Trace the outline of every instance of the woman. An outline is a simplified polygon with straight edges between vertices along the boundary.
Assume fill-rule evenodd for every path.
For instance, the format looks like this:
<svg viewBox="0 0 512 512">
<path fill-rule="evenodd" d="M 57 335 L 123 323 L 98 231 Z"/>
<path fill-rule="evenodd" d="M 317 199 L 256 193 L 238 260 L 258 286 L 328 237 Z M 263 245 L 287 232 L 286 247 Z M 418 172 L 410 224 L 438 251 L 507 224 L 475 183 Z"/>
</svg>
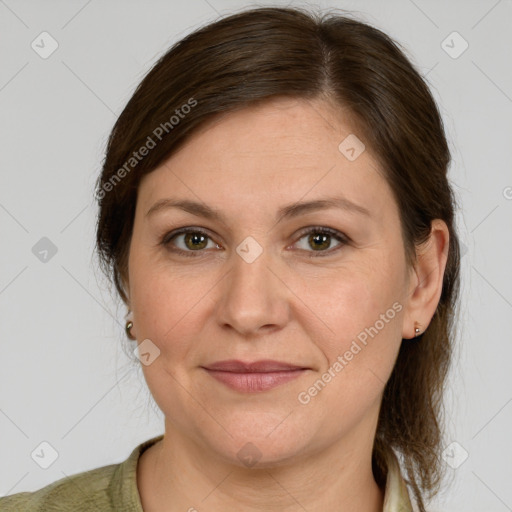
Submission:
<svg viewBox="0 0 512 512">
<path fill-rule="evenodd" d="M 185 37 L 161 58 L 140 84 L 112 130 L 98 187 L 97 249 L 104 267 L 130 313 L 125 331 L 136 342 L 148 387 L 165 417 L 165 433 L 136 447 L 126 461 L 74 475 L 32 493 L 20 493 L 0 500 L 1 510 L 130 510 L 134 511 L 325 510 L 397 511 L 421 510 L 439 488 L 442 432 L 440 422 L 442 391 L 449 365 L 459 285 L 459 244 L 454 221 L 455 202 L 447 178 L 450 156 L 440 115 L 427 85 L 393 41 L 379 30 L 342 15 L 318 16 L 296 8 L 257 8 L 224 18 Z"/>
</svg>

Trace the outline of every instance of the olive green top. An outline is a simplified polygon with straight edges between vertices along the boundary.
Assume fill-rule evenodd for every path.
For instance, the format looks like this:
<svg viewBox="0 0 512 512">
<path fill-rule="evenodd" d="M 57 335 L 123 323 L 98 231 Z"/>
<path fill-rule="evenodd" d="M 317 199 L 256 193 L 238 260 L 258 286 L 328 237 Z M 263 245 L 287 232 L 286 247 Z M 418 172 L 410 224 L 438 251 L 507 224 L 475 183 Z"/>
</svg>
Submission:
<svg viewBox="0 0 512 512">
<path fill-rule="evenodd" d="M 136 471 L 139 458 L 143 451 L 163 438 L 163 434 L 142 443 L 135 448 L 127 459 L 121 463 L 101 467 L 66 477 L 33 492 L 23 492 L 0 498 L 0 512 L 6 512 L 107 512 L 111 511 L 134 512 L 143 512 L 136 480 Z M 388 462 L 388 474 L 386 484 L 383 512 L 411 512 L 413 511 L 405 483 L 400 474 L 397 461 L 395 455 L 390 455 Z"/>
</svg>

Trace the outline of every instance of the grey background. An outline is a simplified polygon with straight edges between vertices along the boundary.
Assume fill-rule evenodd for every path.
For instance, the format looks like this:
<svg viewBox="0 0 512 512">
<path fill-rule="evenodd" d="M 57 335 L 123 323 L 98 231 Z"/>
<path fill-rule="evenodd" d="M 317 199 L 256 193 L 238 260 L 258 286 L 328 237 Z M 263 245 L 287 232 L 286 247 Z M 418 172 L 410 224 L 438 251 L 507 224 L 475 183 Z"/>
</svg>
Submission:
<svg viewBox="0 0 512 512">
<path fill-rule="evenodd" d="M 1 228 L 0 275 L 0 496 L 39 488 L 71 474 L 124 460 L 137 444 L 163 431 L 163 418 L 149 396 L 140 368 L 132 368 L 123 348 L 124 309 L 119 306 L 97 268 L 93 252 L 96 207 L 93 198 L 93 185 L 101 166 L 106 139 L 115 120 L 143 75 L 171 44 L 202 24 L 250 5 L 285 5 L 290 2 L 237 2 L 230 0 L 191 0 L 186 2 L 98 1 L 48 2 L 0 0 L 0 224 Z M 509 267 L 512 244 L 512 73 L 510 64 L 512 1 L 454 1 L 398 0 L 318 2 L 308 5 L 346 9 L 379 28 L 404 45 L 409 57 L 429 82 L 442 113 L 454 157 L 449 175 L 459 202 L 458 227 L 466 251 L 462 260 L 462 294 L 457 357 L 448 386 L 446 439 L 449 487 L 433 503 L 431 511 L 470 512 L 512 511 L 512 445 L 509 434 L 512 421 L 512 392 L 510 366 L 512 355 L 512 274 Z M 43 60 L 30 45 L 45 30 L 58 42 L 58 50 Z M 48 470 L 40 467 L 30 455 L 46 440 L 59 454 Z M 441 44 L 455 30 L 470 44 L 466 51 L 454 59 Z M 37 255 L 46 236 L 58 250 L 41 261 Z M 460 51 L 462 40 L 450 37 L 445 43 Z"/>
</svg>

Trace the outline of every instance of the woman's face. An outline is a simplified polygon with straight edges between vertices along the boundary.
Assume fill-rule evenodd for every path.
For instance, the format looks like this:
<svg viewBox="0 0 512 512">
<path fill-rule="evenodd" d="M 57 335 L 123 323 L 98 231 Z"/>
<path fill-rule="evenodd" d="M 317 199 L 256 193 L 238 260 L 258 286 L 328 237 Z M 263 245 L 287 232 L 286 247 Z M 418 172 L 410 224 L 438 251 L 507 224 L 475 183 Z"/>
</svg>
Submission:
<svg viewBox="0 0 512 512">
<path fill-rule="evenodd" d="M 368 148 L 364 150 L 346 120 L 320 101 L 277 99 L 227 115 L 199 131 L 163 165 L 145 177 L 140 184 L 129 257 L 129 299 L 135 317 L 132 332 L 143 345 L 143 371 L 153 397 L 166 417 L 166 428 L 209 453 L 239 465 L 251 460 L 275 464 L 337 446 L 371 450 L 383 389 L 391 373 L 402 339 L 412 329 L 404 323 L 409 293 L 409 272 L 406 266 L 397 205 Z M 206 370 L 215 363 L 229 360 L 249 362 L 269 360 L 290 364 L 303 370 L 254 375 Z M 187 202 L 187 207 L 153 206 L 163 200 Z M 328 207 L 315 205 L 316 201 L 332 201 Z M 190 228 L 192 232 L 173 235 L 181 228 Z M 359 206 L 345 208 L 347 200 Z"/>
</svg>

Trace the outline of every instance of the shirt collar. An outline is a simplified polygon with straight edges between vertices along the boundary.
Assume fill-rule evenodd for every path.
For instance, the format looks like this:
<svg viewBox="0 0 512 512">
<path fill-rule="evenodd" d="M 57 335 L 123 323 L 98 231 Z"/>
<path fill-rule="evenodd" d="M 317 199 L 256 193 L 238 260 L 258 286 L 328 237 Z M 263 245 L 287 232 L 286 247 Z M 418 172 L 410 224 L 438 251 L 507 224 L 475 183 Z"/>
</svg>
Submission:
<svg viewBox="0 0 512 512">
<path fill-rule="evenodd" d="M 413 509 L 405 481 L 401 475 L 397 458 L 394 452 L 391 449 L 386 452 L 387 474 L 384 499 L 383 512 L 413 512 Z"/>
</svg>

